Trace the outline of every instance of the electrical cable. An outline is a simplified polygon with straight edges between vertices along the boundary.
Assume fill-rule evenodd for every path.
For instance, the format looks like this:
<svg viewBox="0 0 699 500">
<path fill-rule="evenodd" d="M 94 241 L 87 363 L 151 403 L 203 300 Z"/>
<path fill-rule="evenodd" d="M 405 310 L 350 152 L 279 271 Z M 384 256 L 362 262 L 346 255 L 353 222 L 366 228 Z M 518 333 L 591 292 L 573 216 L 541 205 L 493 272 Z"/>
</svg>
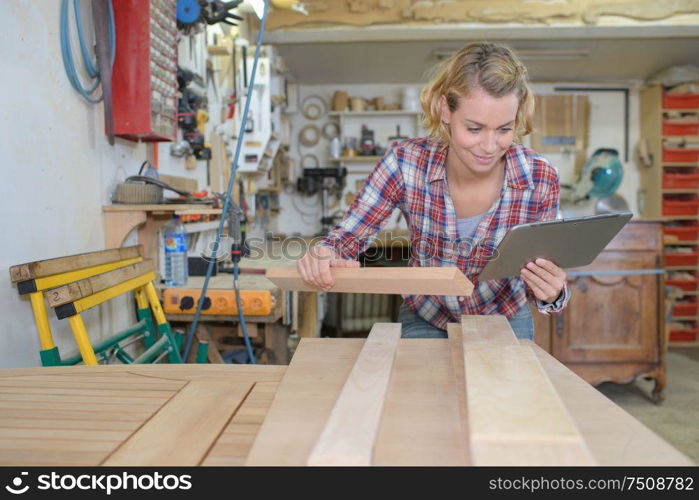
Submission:
<svg viewBox="0 0 699 500">
<path fill-rule="evenodd" d="M 245 136 L 245 126 L 249 112 L 250 105 L 255 87 L 255 79 L 266 22 L 269 0 L 265 0 L 263 14 L 260 23 L 254 61 L 251 73 L 243 114 L 240 123 L 240 128 L 225 198 L 222 214 L 211 254 L 213 256 L 217 256 L 222 232 L 231 199 L 231 195 L 240 156 L 242 143 Z M 188 359 L 194 336 L 199 321 L 210 279 L 216 259 L 211 257 L 209 263 L 196 310 L 186 342 L 183 359 Z M 238 308 L 239 320 L 248 353 L 250 364 L 256 364 L 245 322 L 244 314 L 240 305 L 238 274 L 234 264 L 234 291 Z"/>
<path fill-rule="evenodd" d="M 92 61 L 84 38 L 78 0 L 73 0 L 73 7 L 77 32 L 83 63 L 88 74 L 92 80 L 90 88 L 84 87 L 77 73 L 70 44 L 69 15 L 70 6 L 68 0 L 62 0 L 60 20 L 60 41 L 62 57 L 66 74 L 72 86 L 84 99 L 93 104 L 102 101 L 103 96 L 96 97 L 92 96 L 101 83 L 99 70 Z M 112 0 L 108 0 L 109 24 L 110 65 L 113 66 L 115 55 L 115 30 Z"/>
</svg>

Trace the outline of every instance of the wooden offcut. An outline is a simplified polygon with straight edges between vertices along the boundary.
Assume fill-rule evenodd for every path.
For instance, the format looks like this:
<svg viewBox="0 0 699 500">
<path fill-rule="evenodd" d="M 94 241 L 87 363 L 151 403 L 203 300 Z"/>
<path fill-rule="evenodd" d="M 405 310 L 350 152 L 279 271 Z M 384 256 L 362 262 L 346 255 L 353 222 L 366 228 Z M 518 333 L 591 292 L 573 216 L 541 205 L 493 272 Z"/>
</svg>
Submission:
<svg viewBox="0 0 699 500">
<path fill-rule="evenodd" d="M 142 244 L 128 247 L 117 248 L 94 252 L 86 253 L 51 259 L 26 263 L 10 267 L 11 282 L 18 282 L 45 277 L 76 270 L 114 262 L 122 260 L 131 259 L 144 256 Z"/>
<path fill-rule="evenodd" d="M 478 331 L 468 332 L 472 327 L 470 316 L 463 316 L 463 350 L 465 373 L 465 382 L 472 461 L 476 465 L 594 465 L 595 461 L 543 368 L 530 347 L 519 344 L 513 332 L 509 335 L 504 329 L 501 321 L 491 321 L 496 328 L 483 328 L 484 318 L 475 317 L 473 323 L 481 323 Z M 487 341 L 488 336 L 492 338 L 492 343 Z M 480 334 L 480 338 L 473 341 Z"/>
<path fill-rule="evenodd" d="M 101 465 L 116 466 L 191 466 L 200 465 L 218 438 L 222 430 L 228 423 L 254 385 L 248 382 L 234 383 L 227 379 L 191 380 L 173 399 L 115 451 Z"/>
<path fill-rule="evenodd" d="M 51 307 L 55 307 L 78 300 L 104 290 L 128 280 L 141 276 L 149 272 L 154 271 L 154 265 L 152 260 L 148 259 L 143 261 L 73 282 L 50 290 L 46 295 L 48 302 Z"/>
<path fill-rule="evenodd" d="M 517 345 L 518 341 L 508 321 L 505 316 L 497 315 L 463 315 L 461 318 L 461 337 L 463 344 L 474 345 L 480 344 L 495 345 Z"/>
<path fill-rule="evenodd" d="M 367 293 L 384 294 L 470 296 L 473 290 L 473 285 L 457 267 L 420 267 L 398 268 L 338 268 L 329 269 L 336 284 L 328 291 L 339 293 Z M 267 270 L 266 277 L 282 289 L 298 291 L 318 291 L 319 289 L 305 282 L 295 267 L 274 267 Z"/>
<path fill-rule="evenodd" d="M 308 465 L 344 465 L 348 466 L 371 465 L 375 440 L 378 430 L 397 346 L 401 335 L 401 325 L 393 323 L 375 323 L 358 357 L 322 432 L 308 460 Z"/>
</svg>

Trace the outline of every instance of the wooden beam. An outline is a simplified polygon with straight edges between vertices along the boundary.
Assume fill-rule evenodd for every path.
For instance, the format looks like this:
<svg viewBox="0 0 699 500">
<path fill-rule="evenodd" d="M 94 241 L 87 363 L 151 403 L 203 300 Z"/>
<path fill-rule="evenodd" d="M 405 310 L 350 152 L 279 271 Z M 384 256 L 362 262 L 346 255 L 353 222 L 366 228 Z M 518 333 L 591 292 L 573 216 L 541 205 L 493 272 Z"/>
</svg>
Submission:
<svg viewBox="0 0 699 500">
<path fill-rule="evenodd" d="M 403 294 L 470 296 L 473 290 L 473 285 L 457 267 L 412 267 L 408 268 L 331 268 L 331 273 L 336 283 L 330 290 L 331 292 L 354 293 Z M 312 291 L 316 292 L 321 290 L 304 282 L 295 267 L 277 267 L 267 269 L 266 277 L 282 289 L 300 291 Z"/>
<path fill-rule="evenodd" d="M 44 277 L 122 260 L 130 259 L 144 256 L 142 245 L 129 246 L 131 247 L 118 248 L 74 255 L 46 260 L 31 262 L 10 267 L 11 282 L 17 282 Z"/>
<path fill-rule="evenodd" d="M 468 409 L 466 397 L 465 374 L 463 347 L 462 325 L 455 323 L 447 323 L 447 330 L 451 363 L 454 376 L 454 383 L 457 396 L 459 415 L 458 414 L 460 432 L 459 439 L 465 449 L 470 450 L 470 433 L 468 419 Z"/>
<path fill-rule="evenodd" d="M 401 325 L 393 323 L 375 323 L 358 357 L 322 432 L 308 460 L 308 465 L 344 465 L 355 466 L 372 464 L 374 443 L 378 430 L 397 346 L 401 333 Z"/>
<path fill-rule="evenodd" d="M 300 342 L 281 382 L 271 406 L 247 458 L 246 465 L 290 465 L 301 466 L 306 465 L 309 456 L 323 428 L 364 343 L 364 339 L 341 339 L 303 338 Z"/>
<path fill-rule="evenodd" d="M 375 441 L 373 465 L 382 466 L 461 466 L 470 464 L 468 443 L 463 438 L 460 416 L 458 381 L 450 361 L 450 347 L 448 342 L 431 339 L 401 339 L 396 353 L 378 434 Z M 461 394 L 466 399 L 462 389 Z"/>
<path fill-rule="evenodd" d="M 154 270 L 154 265 L 151 259 L 146 260 L 87 278 L 52 289 L 46 292 L 47 300 L 51 307 L 57 307 L 64 304 L 69 303 L 94 294 L 126 281 L 143 275 Z"/>
<path fill-rule="evenodd" d="M 557 360 L 531 341 L 521 339 L 520 343 L 530 346 L 547 373 L 593 455 L 601 466 L 685 466 L 696 465 L 686 456 L 674 448 L 651 430 Z"/>
<path fill-rule="evenodd" d="M 465 373 L 465 387 L 468 410 L 472 458 L 474 465 L 594 465 L 595 461 L 543 368 L 530 347 L 509 342 L 508 332 L 503 328 L 486 332 L 474 343 L 465 333 L 478 322 L 485 323 L 483 318 L 463 316 L 463 321 L 467 324 L 463 336 L 463 350 Z M 492 337 L 492 344 L 483 338 Z"/>
<path fill-rule="evenodd" d="M 254 385 L 250 383 L 233 383 L 226 379 L 212 379 L 192 380 L 157 413 L 100 465 L 111 466 L 193 466 L 200 465 L 213 445 Z"/>
<path fill-rule="evenodd" d="M 505 316 L 497 315 L 463 315 L 461 318 L 461 337 L 463 345 L 476 345 L 480 344 L 495 345 L 518 345 L 518 340 Z"/>
</svg>

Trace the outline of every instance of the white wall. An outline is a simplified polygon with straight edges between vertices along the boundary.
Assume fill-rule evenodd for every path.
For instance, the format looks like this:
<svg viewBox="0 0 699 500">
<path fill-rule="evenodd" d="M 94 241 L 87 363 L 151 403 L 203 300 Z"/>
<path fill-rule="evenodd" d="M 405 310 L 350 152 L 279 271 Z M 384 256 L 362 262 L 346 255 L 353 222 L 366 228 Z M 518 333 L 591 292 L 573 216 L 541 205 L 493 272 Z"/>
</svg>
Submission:
<svg viewBox="0 0 699 500">
<path fill-rule="evenodd" d="M 3 238 L 0 254 L 0 269 L 4 277 L 0 281 L 0 368 L 39 365 L 39 346 L 29 301 L 20 297 L 9 281 L 8 266 L 30 261 L 104 249 L 103 205 L 108 203 L 115 185 L 129 175 L 135 174 L 146 155 L 146 145 L 117 139 L 115 146 L 109 145 L 103 131 L 102 106 L 86 104 L 69 84 L 62 63 L 59 39 L 59 1 L 31 1 L 5 0 L 0 5 L 0 66 L 3 77 L 0 84 L 0 107 L 3 119 L 0 125 L 0 150 L 3 180 L 0 184 L 0 196 L 4 215 L 0 222 Z M 124 298 L 86 312 L 84 317 L 88 331 L 97 338 L 125 327 L 131 322 L 131 302 Z M 192 171 L 185 170 L 183 160 L 169 156 L 167 144 L 160 148 L 160 172 L 205 179 L 203 168 Z M 62 355 L 76 352 L 67 321 L 58 321 L 50 312 L 52 330 Z"/>
</svg>

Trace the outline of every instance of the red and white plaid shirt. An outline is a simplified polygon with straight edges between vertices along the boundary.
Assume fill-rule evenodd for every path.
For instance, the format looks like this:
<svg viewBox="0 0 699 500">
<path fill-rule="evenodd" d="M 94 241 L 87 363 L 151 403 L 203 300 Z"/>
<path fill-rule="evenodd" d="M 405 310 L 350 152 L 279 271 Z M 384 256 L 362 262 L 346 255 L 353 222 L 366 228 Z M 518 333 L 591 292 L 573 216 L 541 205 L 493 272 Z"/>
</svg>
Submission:
<svg viewBox="0 0 699 500">
<path fill-rule="evenodd" d="M 462 314 L 486 315 L 499 313 L 510 318 L 526 305 L 527 297 L 536 298 L 519 277 L 479 282 L 478 277 L 495 248 L 512 227 L 519 224 L 556 219 L 560 190 L 558 173 L 543 156 L 519 144 L 513 144 L 506 153 L 505 175 L 501 194 L 481 220 L 470 240 L 459 240 L 454 206 L 448 189 L 445 165 L 448 148 L 433 141 L 421 138 L 406 140 L 389 150 L 373 170 L 361 191 L 339 224 L 319 244 L 332 247 L 341 258 L 354 259 L 369 246 L 375 235 L 397 207 L 401 211 L 409 227 L 411 244 L 410 267 L 457 266 L 474 284 L 473 294 L 469 297 L 418 295 L 403 295 L 408 307 L 434 326 L 445 330 L 447 322 L 459 322 Z M 570 298 L 568 286 L 553 306 L 536 300 L 537 308 L 545 314 L 562 310 Z"/>
</svg>

